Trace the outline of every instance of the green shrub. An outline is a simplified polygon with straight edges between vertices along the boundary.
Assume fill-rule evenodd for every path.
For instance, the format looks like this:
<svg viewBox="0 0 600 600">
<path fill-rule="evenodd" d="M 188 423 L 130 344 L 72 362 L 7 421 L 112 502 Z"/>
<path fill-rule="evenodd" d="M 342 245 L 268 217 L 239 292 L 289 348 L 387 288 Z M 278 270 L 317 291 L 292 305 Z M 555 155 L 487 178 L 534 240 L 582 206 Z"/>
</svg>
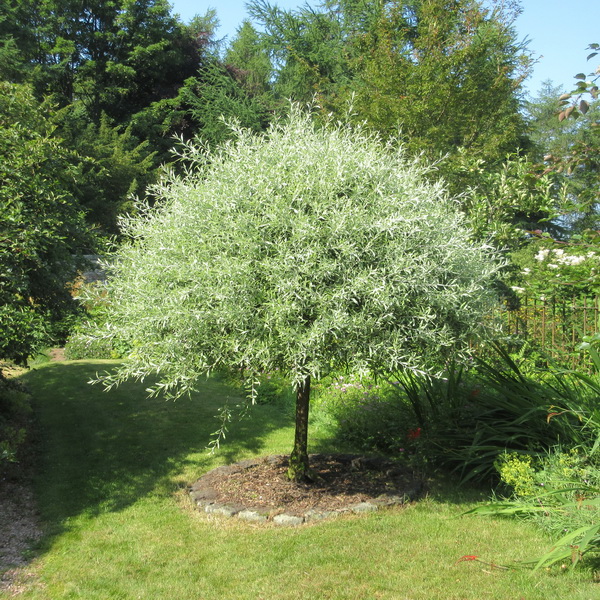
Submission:
<svg viewBox="0 0 600 600">
<path fill-rule="evenodd" d="M 31 413 L 30 396 L 22 385 L 15 380 L 6 378 L 0 370 L 0 475 L 8 470 L 9 463 L 17 463 L 20 459 L 20 451 L 27 437 Z"/>
<path fill-rule="evenodd" d="M 65 357 L 69 360 L 94 359 L 115 359 L 124 358 L 125 354 L 122 349 L 117 349 L 111 341 L 104 339 L 91 339 L 88 337 L 80 335 L 76 330 L 67 340 L 65 347 Z"/>
<path fill-rule="evenodd" d="M 65 357 L 70 360 L 93 359 L 116 359 L 125 358 L 131 349 L 130 345 L 119 340 L 112 340 L 105 337 L 95 337 L 87 335 L 87 331 L 93 326 L 101 327 L 106 322 L 106 300 L 102 281 L 81 284 L 78 290 L 78 299 L 84 312 L 77 323 L 72 326 L 71 333 L 65 344 Z"/>
<path fill-rule="evenodd" d="M 537 525 L 557 538 L 551 550 L 546 554 L 526 563 L 538 568 L 550 566 L 557 563 L 575 565 L 585 556 L 597 556 L 600 551 L 600 463 L 581 449 L 573 448 L 567 451 L 558 447 L 546 453 L 535 456 L 524 456 L 508 452 L 497 459 L 496 464 L 502 480 L 510 492 L 510 497 L 475 509 L 471 513 L 517 516 L 531 520 Z"/>
<path fill-rule="evenodd" d="M 326 413 L 334 422 L 337 436 L 340 441 L 362 450 L 398 455 L 413 448 L 417 429 L 417 423 L 405 396 L 393 384 L 348 376 L 335 376 L 319 385 L 315 402 L 317 411 Z"/>
<path fill-rule="evenodd" d="M 536 395 L 544 394 L 547 407 L 546 425 L 557 437 L 557 444 L 535 452 L 504 452 L 496 457 L 495 466 L 510 494 L 510 498 L 470 511 L 482 514 L 503 514 L 528 518 L 558 538 L 549 552 L 529 562 L 537 568 L 558 564 L 576 566 L 583 556 L 597 556 L 600 552 L 600 411 L 597 406 L 600 395 L 600 380 L 597 374 L 591 376 L 580 372 L 555 370 L 547 374 Z M 530 385 L 532 381 L 513 369 L 513 378 L 519 375 L 521 384 L 514 387 L 514 392 Z M 600 358 L 594 344 L 588 348 L 596 368 L 600 373 Z M 539 431 L 539 427 L 531 427 L 534 434 Z"/>
</svg>

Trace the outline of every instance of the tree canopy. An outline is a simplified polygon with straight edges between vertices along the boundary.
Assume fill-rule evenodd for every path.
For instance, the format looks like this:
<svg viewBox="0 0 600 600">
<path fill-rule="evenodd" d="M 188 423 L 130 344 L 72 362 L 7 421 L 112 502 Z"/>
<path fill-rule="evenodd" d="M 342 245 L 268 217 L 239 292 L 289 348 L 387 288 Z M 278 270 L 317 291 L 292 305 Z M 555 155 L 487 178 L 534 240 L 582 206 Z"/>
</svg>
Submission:
<svg viewBox="0 0 600 600">
<path fill-rule="evenodd" d="M 489 260 L 489 248 L 474 244 L 455 203 L 447 197 L 443 185 L 426 183 L 424 167 L 365 131 L 341 124 L 318 128 L 295 106 L 288 119 L 271 125 L 267 136 L 237 128 L 237 139 L 211 154 L 190 143 L 183 156 L 191 163 L 184 177 L 172 174 L 154 190 L 162 201 L 153 211 L 140 206 L 140 216 L 126 220 L 123 227 L 130 239 L 114 256 L 107 290 L 109 325 L 93 335 L 125 341 L 132 349 L 127 361 L 105 380 L 108 384 L 156 373 L 160 381 L 151 390 L 179 394 L 192 388 L 197 377 L 219 368 L 242 369 L 251 382 L 259 372 L 279 369 L 293 381 L 298 397 L 296 459 L 300 474 L 307 474 L 306 428 L 310 382 L 338 366 L 355 372 L 430 368 L 444 351 L 457 351 L 481 326 L 495 297 L 489 288 L 497 267 Z"/>
<path fill-rule="evenodd" d="M 47 107 L 39 106 L 28 86 L 0 82 L 0 321 L 2 328 L 0 339 L 0 357 L 22 362 L 44 343 L 53 339 L 53 329 L 75 306 L 67 284 L 74 280 L 76 272 L 76 255 L 86 248 L 89 237 L 80 208 L 70 192 L 74 170 L 74 157 L 52 135 L 52 125 L 46 115 Z"/>
</svg>

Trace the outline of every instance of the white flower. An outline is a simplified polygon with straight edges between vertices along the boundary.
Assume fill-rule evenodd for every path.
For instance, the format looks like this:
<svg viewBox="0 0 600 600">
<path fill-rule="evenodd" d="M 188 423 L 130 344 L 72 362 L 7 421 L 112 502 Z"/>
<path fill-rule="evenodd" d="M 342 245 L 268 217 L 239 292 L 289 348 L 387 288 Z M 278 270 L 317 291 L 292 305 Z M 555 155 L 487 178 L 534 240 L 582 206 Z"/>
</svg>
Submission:
<svg viewBox="0 0 600 600">
<path fill-rule="evenodd" d="M 526 274 L 526 275 L 530 273 L 531 273 L 531 269 L 529 268 L 524 268 L 522 272 L 522 274 Z"/>
<path fill-rule="evenodd" d="M 586 261 L 586 257 L 582 255 L 564 255 L 557 261 L 561 264 L 572 266 L 576 266 Z"/>
<path fill-rule="evenodd" d="M 516 286 L 511 286 L 511 289 L 516 292 L 519 293 L 521 293 L 525 292 L 525 288 L 520 287 Z"/>
<path fill-rule="evenodd" d="M 540 250 L 535 256 L 535 259 L 539 261 L 543 261 L 547 258 L 550 251 L 549 249 L 542 249 L 544 250 Z"/>
<path fill-rule="evenodd" d="M 548 266 L 548 268 L 554 269 L 558 269 L 559 267 L 559 265 L 551 263 L 549 263 Z"/>
</svg>

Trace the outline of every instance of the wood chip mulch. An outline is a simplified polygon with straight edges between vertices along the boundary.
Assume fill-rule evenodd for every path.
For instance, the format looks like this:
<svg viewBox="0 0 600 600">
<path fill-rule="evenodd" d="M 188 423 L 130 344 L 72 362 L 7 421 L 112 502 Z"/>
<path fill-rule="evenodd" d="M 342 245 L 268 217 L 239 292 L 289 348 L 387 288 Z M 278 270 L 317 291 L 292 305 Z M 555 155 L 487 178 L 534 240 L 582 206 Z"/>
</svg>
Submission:
<svg viewBox="0 0 600 600">
<path fill-rule="evenodd" d="M 387 495 L 397 496 L 421 486 L 415 474 L 409 469 L 381 459 L 374 459 L 353 455 L 311 455 L 310 468 L 319 476 L 314 483 L 297 483 L 287 479 L 288 460 L 286 456 L 272 456 L 215 469 L 199 480 L 195 487 L 210 490 L 212 502 L 237 506 L 241 505 L 262 510 L 284 510 L 289 514 L 301 514 L 309 510 L 332 511 Z"/>
</svg>

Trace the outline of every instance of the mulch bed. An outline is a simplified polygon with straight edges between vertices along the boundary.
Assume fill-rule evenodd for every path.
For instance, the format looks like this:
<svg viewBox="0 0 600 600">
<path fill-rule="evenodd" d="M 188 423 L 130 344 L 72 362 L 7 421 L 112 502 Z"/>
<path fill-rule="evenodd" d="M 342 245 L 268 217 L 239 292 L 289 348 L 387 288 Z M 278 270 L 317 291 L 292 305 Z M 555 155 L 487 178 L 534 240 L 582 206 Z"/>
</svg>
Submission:
<svg viewBox="0 0 600 600">
<path fill-rule="evenodd" d="M 287 456 L 276 455 L 254 460 L 242 461 L 233 465 L 216 468 L 200 478 L 192 488 L 191 495 L 200 507 L 223 506 L 234 507 L 236 512 L 246 509 L 270 516 L 285 513 L 289 515 L 304 515 L 311 511 L 326 513 L 346 510 L 353 506 L 371 502 L 379 506 L 405 503 L 416 498 L 423 490 L 422 481 L 409 469 L 382 458 L 370 458 L 357 455 L 310 455 L 310 467 L 318 477 L 315 483 L 298 483 L 289 480 L 286 475 L 288 464 Z"/>
</svg>

